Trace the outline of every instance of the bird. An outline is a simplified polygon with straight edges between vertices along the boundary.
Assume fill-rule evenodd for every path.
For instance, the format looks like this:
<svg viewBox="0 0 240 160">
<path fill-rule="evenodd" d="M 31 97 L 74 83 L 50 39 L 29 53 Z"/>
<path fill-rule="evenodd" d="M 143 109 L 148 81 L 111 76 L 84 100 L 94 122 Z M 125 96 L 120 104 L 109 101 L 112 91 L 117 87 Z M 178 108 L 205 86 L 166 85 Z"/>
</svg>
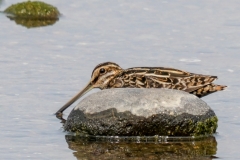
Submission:
<svg viewBox="0 0 240 160">
<path fill-rule="evenodd" d="M 93 69 L 90 81 L 86 86 L 63 106 L 56 112 L 56 115 L 61 115 L 65 109 L 66 109 L 77 100 L 90 90 L 94 88 L 100 88 L 101 90 L 105 89 L 118 88 L 164 88 L 180 90 L 193 94 L 200 98 L 202 97 L 218 91 L 224 90 L 228 86 L 222 85 L 218 85 L 211 82 L 217 79 L 217 76 L 205 75 L 192 73 L 177 69 L 172 68 L 158 67 L 138 67 L 123 69 L 117 64 L 113 62 L 105 62 L 99 64 Z"/>
</svg>

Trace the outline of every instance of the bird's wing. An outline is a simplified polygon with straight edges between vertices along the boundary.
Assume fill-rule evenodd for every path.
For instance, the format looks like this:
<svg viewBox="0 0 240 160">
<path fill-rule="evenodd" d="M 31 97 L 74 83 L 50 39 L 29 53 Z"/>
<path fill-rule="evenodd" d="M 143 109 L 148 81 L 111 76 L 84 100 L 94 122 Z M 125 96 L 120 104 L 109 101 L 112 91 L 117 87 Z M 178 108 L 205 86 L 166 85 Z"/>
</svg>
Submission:
<svg viewBox="0 0 240 160">
<path fill-rule="evenodd" d="M 130 68 L 124 71 L 125 75 L 129 77 L 133 77 L 132 79 L 140 85 L 145 86 L 148 88 L 169 88 L 174 89 L 183 90 L 187 92 L 192 92 L 207 85 L 212 83 L 218 77 L 214 76 L 196 74 L 176 69 L 171 68 L 157 67 L 136 67 L 134 68 Z"/>
</svg>

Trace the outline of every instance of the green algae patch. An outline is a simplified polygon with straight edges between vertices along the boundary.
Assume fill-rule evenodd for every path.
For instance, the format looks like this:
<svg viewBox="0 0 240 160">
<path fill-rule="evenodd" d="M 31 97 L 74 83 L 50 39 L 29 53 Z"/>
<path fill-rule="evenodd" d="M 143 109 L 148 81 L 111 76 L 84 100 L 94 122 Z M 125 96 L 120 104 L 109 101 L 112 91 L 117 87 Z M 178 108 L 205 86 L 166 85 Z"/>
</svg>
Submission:
<svg viewBox="0 0 240 160">
<path fill-rule="evenodd" d="M 49 4 L 43 3 L 45 2 L 35 1 L 29 1 L 25 2 L 14 4 L 7 8 L 4 12 L 10 20 L 15 21 L 16 24 L 21 25 L 28 28 L 32 28 L 46 26 L 55 24 L 59 19 L 60 13 L 57 8 Z"/>
<path fill-rule="evenodd" d="M 210 135 L 216 132 L 216 130 L 218 126 L 218 120 L 217 116 L 213 116 L 213 117 L 207 119 L 201 122 L 199 122 L 197 123 L 195 128 L 193 132 L 193 135 L 196 136 L 209 134 Z"/>
<path fill-rule="evenodd" d="M 218 126 L 218 119 L 216 115 L 206 118 L 208 117 L 201 117 L 200 119 L 196 119 L 194 118 L 189 115 L 184 118 L 189 119 L 183 123 L 180 123 L 180 120 L 176 125 L 169 129 L 170 130 L 167 135 L 170 136 L 192 136 L 197 137 L 213 135 L 215 133 Z M 172 125 L 172 122 L 174 122 L 170 119 L 169 125 Z"/>
<path fill-rule="evenodd" d="M 49 4 L 43 3 L 45 2 L 35 1 L 28 1 L 26 2 L 25 2 L 14 4 L 7 8 L 4 12 L 5 13 L 12 17 L 22 18 L 31 19 L 58 19 L 60 15 L 60 13 L 57 8 Z"/>
</svg>

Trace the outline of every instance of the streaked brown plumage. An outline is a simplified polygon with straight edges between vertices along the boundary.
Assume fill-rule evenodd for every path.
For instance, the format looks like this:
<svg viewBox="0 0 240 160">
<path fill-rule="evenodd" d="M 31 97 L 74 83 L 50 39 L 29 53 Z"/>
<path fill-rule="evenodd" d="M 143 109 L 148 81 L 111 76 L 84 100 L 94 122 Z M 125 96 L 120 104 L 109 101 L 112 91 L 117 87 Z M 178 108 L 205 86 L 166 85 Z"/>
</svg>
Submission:
<svg viewBox="0 0 240 160">
<path fill-rule="evenodd" d="M 165 88 L 181 90 L 188 92 L 197 96 L 202 97 L 214 92 L 222 90 L 227 86 L 213 84 L 212 82 L 218 77 L 216 76 L 204 75 L 191 73 L 176 69 L 171 68 L 157 67 L 138 67 L 126 69 L 122 69 L 118 64 L 111 62 L 106 62 L 98 65 L 93 70 L 91 79 L 87 86 L 69 101 L 60 109 L 58 110 L 57 114 L 61 113 L 84 94 L 93 88 L 107 89 L 114 88 Z"/>
</svg>

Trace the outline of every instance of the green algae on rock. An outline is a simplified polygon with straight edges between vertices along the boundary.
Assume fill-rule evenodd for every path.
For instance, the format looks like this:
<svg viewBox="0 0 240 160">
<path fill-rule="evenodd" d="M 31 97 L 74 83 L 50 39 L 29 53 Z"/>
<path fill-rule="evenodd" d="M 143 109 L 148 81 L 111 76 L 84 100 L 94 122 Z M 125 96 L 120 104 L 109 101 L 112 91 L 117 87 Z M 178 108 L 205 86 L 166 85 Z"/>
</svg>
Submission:
<svg viewBox="0 0 240 160">
<path fill-rule="evenodd" d="M 197 123 L 195 128 L 194 129 L 193 133 L 195 133 L 192 135 L 196 136 L 203 135 L 205 133 L 211 134 L 215 133 L 218 126 L 218 120 L 217 116 L 212 116 L 214 117 L 211 117 L 201 122 L 199 122 Z"/>
<path fill-rule="evenodd" d="M 7 8 L 4 12 L 5 13 L 9 14 L 8 16 L 21 18 L 34 19 L 58 19 L 60 15 L 60 13 L 57 8 L 51 5 L 47 4 L 43 2 L 37 1 L 29 1 L 25 2 L 14 4 Z"/>
</svg>

